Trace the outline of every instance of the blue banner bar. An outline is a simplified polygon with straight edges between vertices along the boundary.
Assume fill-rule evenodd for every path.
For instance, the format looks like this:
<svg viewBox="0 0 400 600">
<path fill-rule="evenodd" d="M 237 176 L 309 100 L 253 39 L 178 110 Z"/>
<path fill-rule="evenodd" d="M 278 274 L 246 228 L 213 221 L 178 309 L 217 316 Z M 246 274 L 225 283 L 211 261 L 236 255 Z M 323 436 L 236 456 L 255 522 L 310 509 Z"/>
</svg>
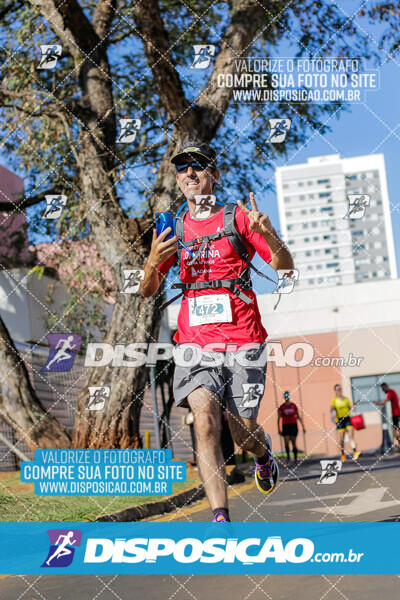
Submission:
<svg viewBox="0 0 400 600">
<path fill-rule="evenodd" d="M 242 523 L 71 523 L 0 523 L 0 574 L 7 574 L 239 574 L 348 574 L 400 574 L 400 554 L 399 545 L 400 523 L 298 523 L 294 522 Z"/>
</svg>

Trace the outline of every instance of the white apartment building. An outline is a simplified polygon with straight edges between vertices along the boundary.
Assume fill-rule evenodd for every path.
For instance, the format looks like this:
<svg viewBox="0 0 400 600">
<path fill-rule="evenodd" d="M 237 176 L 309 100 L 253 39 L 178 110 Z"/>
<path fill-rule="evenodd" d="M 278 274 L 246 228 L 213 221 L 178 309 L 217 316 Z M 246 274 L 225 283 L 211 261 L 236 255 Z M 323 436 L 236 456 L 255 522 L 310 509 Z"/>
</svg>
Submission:
<svg viewBox="0 0 400 600">
<path fill-rule="evenodd" d="M 279 213 L 282 235 L 292 253 L 299 276 L 298 284 L 301 288 L 318 286 L 350 284 L 364 281 L 397 278 L 397 271 L 384 159 L 383 154 L 378 154 L 347 158 L 341 158 L 339 154 L 308 158 L 307 163 L 277 168 L 275 174 Z M 347 218 L 349 194 L 366 194 L 370 196 L 370 203 L 361 219 Z"/>
</svg>

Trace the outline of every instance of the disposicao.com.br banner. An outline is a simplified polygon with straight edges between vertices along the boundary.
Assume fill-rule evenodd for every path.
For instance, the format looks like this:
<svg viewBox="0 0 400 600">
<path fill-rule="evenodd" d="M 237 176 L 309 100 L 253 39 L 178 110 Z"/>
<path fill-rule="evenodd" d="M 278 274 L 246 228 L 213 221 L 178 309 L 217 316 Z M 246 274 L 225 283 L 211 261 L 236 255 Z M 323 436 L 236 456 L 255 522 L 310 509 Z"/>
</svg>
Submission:
<svg viewBox="0 0 400 600">
<path fill-rule="evenodd" d="M 398 537 L 400 525 L 395 523 L 242 523 L 224 525 L 205 523 L 181 523 L 178 527 L 171 523 L 6 523 L 0 524 L 0 573 L 49 574 L 53 573 L 76 574 L 193 574 L 267 573 L 278 574 L 399 574 Z"/>
</svg>

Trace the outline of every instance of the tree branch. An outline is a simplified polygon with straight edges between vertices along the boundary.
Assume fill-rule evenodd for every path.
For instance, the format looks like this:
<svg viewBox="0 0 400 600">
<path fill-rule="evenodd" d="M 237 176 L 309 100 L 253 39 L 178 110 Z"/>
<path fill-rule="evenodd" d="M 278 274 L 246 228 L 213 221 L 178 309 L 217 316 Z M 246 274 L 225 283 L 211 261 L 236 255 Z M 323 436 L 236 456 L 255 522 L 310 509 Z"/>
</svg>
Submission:
<svg viewBox="0 0 400 600">
<path fill-rule="evenodd" d="M 5 201 L 0 200 L 0 211 L 9 211 L 12 205 L 13 212 L 20 211 L 30 206 L 32 206 L 44 201 L 46 195 L 56 195 L 60 194 L 60 190 L 56 188 L 50 188 L 34 196 L 22 196 L 14 201 L 13 200 Z"/>
<path fill-rule="evenodd" d="M 190 108 L 190 104 L 184 94 L 182 84 L 177 71 L 173 63 L 168 35 L 161 17 L 157 0 L 146 0 L 146 2 L 137 3 L 132 7 L 132 11 L 138 33 L 141 37 L 148 63 L 152 71 L 155 85 L 162 104 L 169 115 L 174 122 L 178 130 L 186 131 L 192 127 L 194 123 L 191 123 L 195 116 Z"/>
<path fill-rule="evenodd" d="M 29 0 L 31 4 L 39 10 L 43 18 L 48 21 L 53 30 L 70 52 L 75 58 L 82 57 L 82 54 L 87 55 L 99 44 L 100 40 L 82 8 L 77 0 Z"/>
<path fill-rule="evenodd" d="M 93 27 L 100 39 L 104 40 L 108 35 L 113 19 L 115 15 L 116 5 L 116 0 L 98 0 L 93 18 Z"/>
<path fill-rule="evenodd" d="M 203 122 L 206 126 L 203 130 L 198 132 L 206 141 L 211 141 L 223 119 L 232 97 L 233 87 L 226 88 L 217 86 L 217 76 L 221 73 L 235 73 L 235 59 L 246 55 L 250 45 L 266 20 L 266 16 L 273 12 L 273 0 L 241 0 L 236 3 L 229 26 L 221 39 L 221 49 L 216 60 L 211 76 L 197 103 L 200 127 Z"/>
</svg>

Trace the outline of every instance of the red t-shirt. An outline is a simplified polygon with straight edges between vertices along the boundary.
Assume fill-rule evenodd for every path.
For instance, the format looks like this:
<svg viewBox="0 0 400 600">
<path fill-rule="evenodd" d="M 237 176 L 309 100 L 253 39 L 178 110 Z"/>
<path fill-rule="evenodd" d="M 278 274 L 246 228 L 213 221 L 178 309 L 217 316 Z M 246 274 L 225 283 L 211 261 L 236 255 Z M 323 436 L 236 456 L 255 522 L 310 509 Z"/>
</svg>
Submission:
<svg viewBox="0 0 400 600">
<path fill-rule="evenodd" d="M 298 411 L 296 404 L 292 402 L 287 403 L 282 403 L 278 410 L 280 415 L 282 419 L 282 424 L 297 423 Z"/>
<path fill-rule="evenodd" d="M 395 390 L 391 389 L 390 388 L 387 392 L 387 399 L 391 401 L 392 415 L 396 416 L 400 415 L 400 405 L 398 396 Z"/>
<path fill-rule="evenodd" d="M 262 324 L 255 294 L 251 289 L 242 291 L 253 301 L 248 305 L 225 287 L 199 290 L 185 290 L 177 322 L 178 330 L 174 338 L 179 344 L 197 344 L 202 347 L 208 344 L 216 344 L 215 348 L 208 349 L 218 351 L 225 351 L 224 347 L 217 347 L 217 344 L 235 344 L 239 346 L 249 343 L 263 343 L 268 335 Z M 238 255 L 226 236 L 208 243 L 195 264 L 191 266 L 187 265 L 192 259 L 189 253 L 182 248 L 180 275 L 182 282 L 199 282 L 238 277 L 247 264 Z M 218 322 L 189 325 L 189 299 L 203 296 L 227 294 L 230 301 L 232 317 L 230 322 Z M 238 206 L 235 213 L 235 225 L 249 252 L 250 258 L 257 252 L 265 262 L 270 263 L 271 253 L 268 245 L 262 235 L 249 230 L 249 219 Z M 194 221 L 187 212 L 184 221 L 184 241 L 193 240 L 196 236 L 209 235 L 223 230 L 223 209 L 206 219 Z M 178 256 L 174 255 L 159 266 L 159 271 L 165 275 L 176 262 Z M 200 244 L 190 247 L 193 253 L 200 248 Z"/>
</svg>

